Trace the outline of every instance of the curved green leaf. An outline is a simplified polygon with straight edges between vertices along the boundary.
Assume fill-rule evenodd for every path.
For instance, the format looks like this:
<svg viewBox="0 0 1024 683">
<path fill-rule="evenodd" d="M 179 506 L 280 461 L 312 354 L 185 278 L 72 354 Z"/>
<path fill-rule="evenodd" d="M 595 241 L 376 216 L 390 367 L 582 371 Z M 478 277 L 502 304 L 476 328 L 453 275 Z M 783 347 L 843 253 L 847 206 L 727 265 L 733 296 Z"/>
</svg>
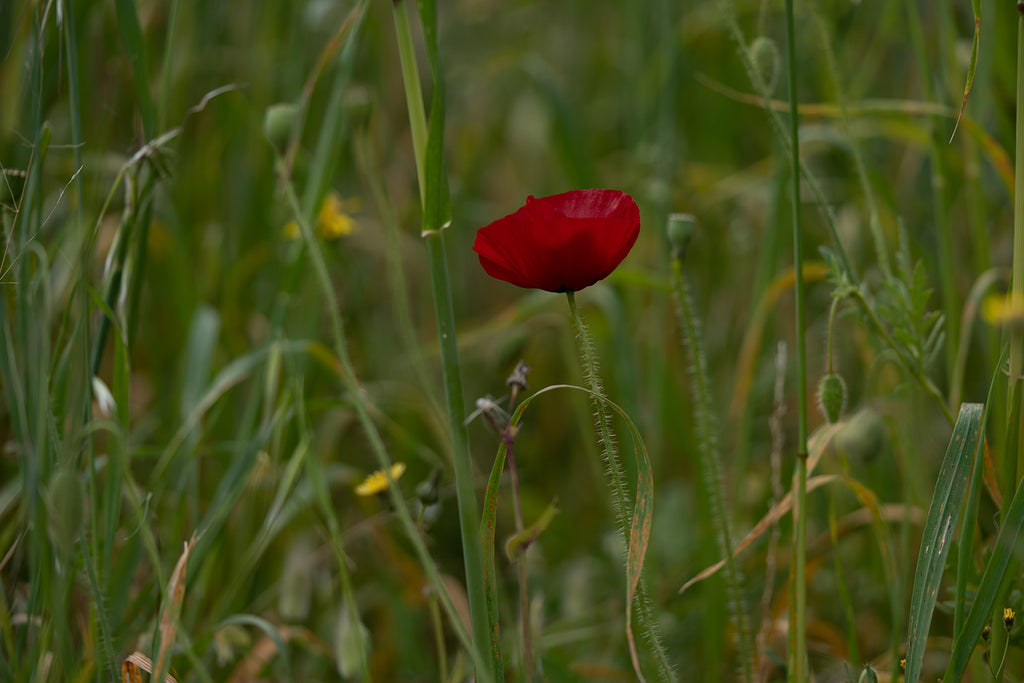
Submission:
<svg viewBox="0 0 1024 683">
<path fill-rule="evenodd" d="M 962 404 L 936 484 L 925 525 L 916 571 L 909 618 L 905 679 L 907 683 L 917 683 L 920 675 L 931 620 L 948 553 L 951 547 L 959 513 L 980 441 L 984 406 L 980 404 Z M 959 680 L 946 677 L 945 680 Z"/>
</svg>

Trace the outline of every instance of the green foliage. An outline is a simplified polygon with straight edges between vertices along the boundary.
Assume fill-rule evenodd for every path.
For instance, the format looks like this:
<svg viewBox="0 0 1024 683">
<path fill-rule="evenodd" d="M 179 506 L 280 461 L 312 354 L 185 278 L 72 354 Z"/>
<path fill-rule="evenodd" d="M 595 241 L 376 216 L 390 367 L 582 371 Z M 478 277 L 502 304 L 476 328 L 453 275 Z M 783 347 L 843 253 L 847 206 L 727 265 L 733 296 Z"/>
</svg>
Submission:
<svg viewBox="0 0 1024 683">
<path fill-rule="evenodd" d="M 0 2 L 0 552 L 0 681 L 119 679 L 127 655 L 147 656 L 181 681 L 298 680 L 464 681 L 482 660 L 504 662 L 496 678 L 518 678 L 517 568 L 493 541 L 511 539 L 528 572 L 537 662 L 548 680 L 632 680 L 631 628 L 641 670 L 689 680 L 734 680 L 749 656 L 753 680 L 784 680 L 792 532 L 785 523 L 796 445 L 789 106 L 777 99 L 787 83 L 783 5 L 749 0 L 400 3 L 408 19 L 408 63 L 421 69 L 422 125 L 410 125 L 392 3 Z M 906 645 L 912 582 L 920 569 L 937 592 L 930 627 L 914 619 L 922 680 L 992 680 L 981 651 L 998 652 L 1006 681 L 1024 675 L 1020 628 L 979 641 L 983 627 L 1020 602 L 1019 389 L 1008 384 L 1002 330 L 985 321 L 986 296 L 1007 285 L 1014 184 L 1015 13 L 1000 4 L 886 2 L 795 4 L 800 178 L 808 367 L 844 378 L 847 413 L 828 397 L 829 418 L 810 415 L 811 443 L 828 435 L 835 445 L 812 449 L 806 504 L 808 664 L 816 679 L 892 677 Z M 486 278 L 471 250 L 475 230 L 535 196 L 595 185 L 631 192 L 644 222 L 635 249 L 613 277 L 576 295 L 605 387 L 641 448 L 624 452 L 614 515 L 587 396 L 547 392 L 522 416 L 515 448 L 527 538 L 515 536 L 507 477 L 482 478 L 494 465 L 495 435 L 475 423 L 459 431 L 476 398 L 496 389 L 520 357 L 530 366 L 533 389 L 585 383 L 562 297 L 520 290 Z M 985 402 L 987 425 L 948 560 L 917 552 L 960 402 Z M 484 502 L 485 644 L 472 632 L 457 492 Z M 702 375 L 698 388 L 674 322 L 669 254 L 684 251 Z M 723 560 L 722 523 L 733 522 L 736 586 L 717 573 L 676 595 L 688 577 Z M 365 475 L 400 460 L 408 469 L 381 497 L 354 493 Z M 703 452 L 720 454 L 721 501 L 701 485 Z M 730 616 L 728 605 L 746 605 L 751 649 Z M 339 238 L 316 226 L 329 220 L 356 227 Z"/>
<path fill-rule="evenodd" d="M 896 254 L 896 269 L 893 277 L 883 281 L 877 303 L 878 316 L 888 328 L 896 345 L 896 351 L 912 372 L 922 375 L 928 375 L 945 340 L 944 317 L 940 312 L 930 309 L 928 305 L 932 290 L 929 286 L 923 263 L 919 261 L 912 263 L 905 235 L 901 231 L 901 245 Z"/>
</svg>

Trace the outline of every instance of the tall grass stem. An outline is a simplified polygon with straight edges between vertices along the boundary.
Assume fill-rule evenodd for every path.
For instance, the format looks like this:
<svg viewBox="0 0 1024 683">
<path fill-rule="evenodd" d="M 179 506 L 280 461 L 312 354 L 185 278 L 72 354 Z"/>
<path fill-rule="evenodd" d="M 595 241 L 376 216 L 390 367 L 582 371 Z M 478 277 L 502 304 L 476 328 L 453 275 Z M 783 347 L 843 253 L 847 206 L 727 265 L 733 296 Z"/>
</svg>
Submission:
<svg viewBox="0 0 1024 683">
<path fill-rule="evenodd" d="M 480 652 L 479 641 L 474 642 L 463 629 L 457 613 L 441 577 L 439 569 L 431 557 L 401 492 L 391 479 L 390 470 L 392 464 L 381 436 L 371 417 L 347 349 L 347 344 L 338 300 L 334 290 L 322 251 L 304 214 L 293 186 L 289 182 L 284 185 L 287 200 L 309 252 L 314 274 L 325 300 L 334 344 L 333 349 L 342 370 L 342 382 L 349 395 L 353 407 L 380 467 L 389 479 L 388 491 L 391 503 L 421 565 L 437 592 L 449 618 L 450 624 L 473 659 L 478 669 L 478 678 L 483 681 L 493 681 L 493 676 L 482 675 L 484 661 Z M 283 164 L 279 164 L 283 173 Z"/>
<path fill-rule="evenodd" d="M 1015 177 L 1013 251 L 1011 283 L 1011 300 L 1012 310 L 1017 310 L 1024 305 L 1024 12 L 1018 17 L 1018 42 L 1017 61 L 1015 141 Z M 1020 386 L 1022 374 L 1024 370 L 1024 330 L 1019 326 L 1011 326 L 1010 333 L 1009 373 L 1011 387 L 1015 385 Z M 1004 490 L 1013 493 L 1022 471 L 1019 458 L 1024 449 L 1018 449 L 1018 459 L 1016 467 L 1016 475 L 1013 481 L 1005 482 Z M 1019 420 L 1021 416 L 1017 414 L 1009 414 L 1008 420 Z M 1007 451 L 1011 450 L 1011 444 L 1007 444 Z M 1010 499 L 1004 493 L 1004 500 Z"/>
<path fill-rule="evenodd" d="M 807 419 L 806 347 L 804 334 L 805 324 L 805 300 L 803 279 L 800 180 L 799 125 L 796 77 L 797 69 L 795 26 L 793 0 L 785 0 L 788 76 L 788 92 L 790 111 L 791 193 L 793 225 L 796 325 L 796 332 L 797 432 L 797 459 L 794 485 L 796 490 L 793 511 L 795 546 L 792 577 L 794 598 L 790 605 L 790 681 L 801 683 L 809 679 L 806 643 L 806 541 Z"/>
<path fill-rule="evenodd" d="M 441 356 L 441 362 L 453 463 L 473 644 L 472 648 L 479 680 L 491 680 L 499 666 L 492 658 L 482 658 L 478 655 L 490 641 L 491 625 L 487 607 L 478 508 L 473 480 L 473 471 L 467 428 L 464 422 L 465 406 L 459 360 L 452 298 L 443 233 L 440 225 L 426 226 L 432 219 L 428 210 L 428 197 L 436 197 L 447 182 L 446 177 L 426 175 L 428 126 L 423 104 L 423 96 L 409 22 L 410 9 L 406 0 L 400 0 L 392 4 L 418 177 L 424 221 L 423 239 L 426 244 Z M 435 94 L 442 85 L 434 82 Z M 428 50 L 437 50 L 437 45 L 428 45 Z"/>
<path fill-rule="evenodd" d="M 718 445 L 718 426 L 714 416 L 711 389 L 700 321 L 695 310 L 687 282 L 682 271 L 684 257 L 677 249 L 672 260 L 672 282 L 678 315 L 688 353 L 692 379 L 692 389 L 701 463 L 711 508 L 710 512 L 718 540 L 720 553 L 725 559 L 728 597 L 737 633 L 737 642 L 743 679 L 749 683 L 752 679 L 752 667 L 750 633 L 746 609 L 742 599 L 742 577 L 733 556 L 733 544 L 719 461 L 721 456 Z"/>
</svg>

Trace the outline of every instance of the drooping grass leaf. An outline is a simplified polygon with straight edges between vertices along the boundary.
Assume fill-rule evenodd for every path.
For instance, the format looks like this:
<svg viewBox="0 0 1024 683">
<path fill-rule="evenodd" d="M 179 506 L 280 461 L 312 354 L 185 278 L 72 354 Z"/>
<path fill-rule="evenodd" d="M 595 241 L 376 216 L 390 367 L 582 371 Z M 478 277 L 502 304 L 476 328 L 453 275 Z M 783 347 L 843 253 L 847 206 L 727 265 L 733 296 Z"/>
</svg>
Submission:
<svg viewBox="0 0 1024 683">
<path fill-rule="evenodd" d="M 975 24 L 973 40 L 967 76 L 962 100 L 949 141 L 951 143 L 955 135 L 972 89 L 975 76 L 980 45 L 981 27 L 981 0 L 971 0 L 972 7 Z"/>
<path fill-rule="evenodd" d="M 629 537 L 627 541 L 626 584 L 626 632 L 627 642 L 635 667 L 639 660 L 632 624 L 634 608 L 647 609 L 643 603 L 641 579 L 653 518 L 653 474 L 645 444 L 636 425 L 622 408 L 607 398 L 588 389 L 573 385 L 551 385 L 522 400 L 511 416 L 510 427 L 515 428 L 520 423 L 524 410 L 539 396 L 558 389 L 569 389 L 586 393 L 617 413 L 627 425 L 633 444 L 636 470 L 638 474 L 637 490 L 633 508 L 629 521 Z M 492 629 L 496 629 L 497 601 L 494 561 L 494 531 L 496 508 L 496 496 L 507 447 L 503 443 L 499 448 L 485 496 L 484 511 L 481 527 L 489 612 L 492 616 Z M 491 647 L 498 647 L 496 633 Z"/>
<path fill-rule="evenodd" d="M 945 561 L 951 547 L 960 510 L 981 437 L 981 430 L 984 408 L 983 404 L 962 404 L 936 484 L 922 538 L 911 601 L 908 631 L 905 680 L 909 683 L 916 683 L 920 676 L 930 624 L 945 566 Z"/>
</svg>

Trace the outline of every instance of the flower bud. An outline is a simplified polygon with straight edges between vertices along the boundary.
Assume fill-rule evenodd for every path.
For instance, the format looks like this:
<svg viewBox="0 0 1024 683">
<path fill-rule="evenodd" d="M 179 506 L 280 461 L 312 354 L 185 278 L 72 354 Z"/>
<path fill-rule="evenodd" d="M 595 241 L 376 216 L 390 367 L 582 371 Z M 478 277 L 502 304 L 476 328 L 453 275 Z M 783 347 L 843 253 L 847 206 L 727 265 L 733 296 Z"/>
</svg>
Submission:
<svg viewBox="0 0 1024 683">
<path fill-rule="evenodd" d="M 878 678 L 876 672 L 869 664 L 865 664 L 857 683 L 878 683 Z"/>
<path fill-rule="evenodd" d="M 298 115 L 299 107 L 293 103 L 279 103 L 268 106 L 265 112 L 263 125 L 265 137 L 276 147 L 280 149 L 286 145 L 290 137 L 292 129 Z"/>
<path fill-rule="evenodd" d="M 673 213 L 668 216 L 667 233 L 668 239 L 676 257 L 681 258 L 685 252 L 696 231 L 696 219 L 692 214 L 682 213 Z"/>
<path fill-rule="evenodd" d="M 778 48 L 773 40 L 765 36 L 759 36 L 748 46 L 749 54 L 754 66 L 764 83 L 769 94 L 773 92 L 778 84 L 780 59 Z"/>
<path fill-rule="evenodd" d="M 819 383 L 817 393 L 817 399 L 819 410 L 830 424 L 835 424 L 846 409 L 847 397 L 847 387 L 841 376 L 831 373 L 823 376 Z"/>
</svg>

